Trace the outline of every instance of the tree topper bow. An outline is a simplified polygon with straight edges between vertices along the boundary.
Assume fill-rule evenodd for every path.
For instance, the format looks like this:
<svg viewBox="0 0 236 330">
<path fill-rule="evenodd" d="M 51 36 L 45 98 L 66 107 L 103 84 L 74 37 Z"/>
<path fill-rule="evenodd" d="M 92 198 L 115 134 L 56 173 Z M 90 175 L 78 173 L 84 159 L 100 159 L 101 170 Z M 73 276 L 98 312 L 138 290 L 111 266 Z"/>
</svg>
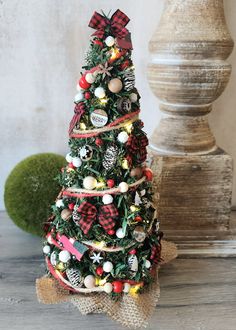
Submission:
<svg viewBox="0 0 236 330">
<path fill-rule="evenodd" d="M 98 30 L 91 35 L 103 39 L 105 36 L 107 28 L 111 34 L 116 37 L 117 44 L 122 48 L 128 49 L 132 49 L 132 45 L 130 37 L 130 33 L 126 27 L 125 27 L 128 23 L 130 20 L 127 15 L 122 12 L 122 11 L 118 9 L 112 16 L 111 19 L 106 18 L 108 17 L 103 16 L 97 12 L 94 12 L 94 13 L 89 23 L 89 27 Z"/>
</svg>

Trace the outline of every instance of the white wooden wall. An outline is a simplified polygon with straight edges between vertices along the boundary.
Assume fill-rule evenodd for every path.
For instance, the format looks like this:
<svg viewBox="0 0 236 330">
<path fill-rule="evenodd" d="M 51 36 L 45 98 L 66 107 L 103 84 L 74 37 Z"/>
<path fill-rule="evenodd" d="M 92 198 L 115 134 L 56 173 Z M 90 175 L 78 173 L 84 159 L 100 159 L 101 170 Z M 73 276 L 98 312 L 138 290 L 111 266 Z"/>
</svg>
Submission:
<svg viewBox="0 0 236 330">
<path fill-rule="evenodd" d="M 93 11 L 102 9 L 106 12 L 120 8 L 132 19 L 128 28 L 132 31 L 134 49 L 133 56 L 136 68 L 137 86 L 142 96 L 142 118 L 145 123 L 146 131 L 150 134 L 159 120 L 158 102 L 149 89 L 146 78 L 146 66 L 149 58 L 148 47 L 148 42 L 159 20 L 163 6 L 165 0 L 96 0 L 0 0 L 0 118 L 1 122 L 0 137 L 0 191 L 2 196 L 5 179 L 15 165 L 27 156 L 36 153 L 49 151 L 63 154 L 67 152 L 67 129 L 69 121 L 73 113 L 73 97 L 76 92 L 75 84 L 81 68 L 89 37 L 92 31 L 87 25 Z M 236 95 L 235 91 L 236 79 L 236 49 L 228 60 L 233 64 L 233 71 L 230 83 L 222 97 L 216 103 L 210 121 L 218 143 L 222 147 L 236 159 Z M 231 34 L 236 42 L 236 0 L 225 0 L 226 15 Z M 233 204 L 236 205 L 236 169 Z M 4 207 L 2 198 L 0 204 L 0 210 Z"/>
</svg>

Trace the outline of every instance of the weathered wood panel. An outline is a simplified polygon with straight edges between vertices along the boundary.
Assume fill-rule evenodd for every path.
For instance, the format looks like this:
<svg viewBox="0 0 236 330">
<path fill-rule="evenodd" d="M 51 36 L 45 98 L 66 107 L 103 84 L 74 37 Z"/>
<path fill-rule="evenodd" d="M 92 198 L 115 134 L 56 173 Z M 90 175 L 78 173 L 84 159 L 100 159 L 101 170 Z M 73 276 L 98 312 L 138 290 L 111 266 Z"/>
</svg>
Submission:
<svg viewBox="0 0 236 330">
<path fill-rule="evenodd" d="M 233 169 L 232 158 L 228 155 L 219 150 L 217 153 L 211 155 L 193 156 L 165 156 L 153 157 L 152 167 L 156 175 L 154 179 L 154 188 L 158 192 L 159 200 L 158 214 L 163 230 L 196 230 L 195 236 L 198 236 L 198 230 L 201 237 L 203 230 L 208 230 L 208 234 L 212 231 L 220 233 L 218 238 L 222 237 L 221 233 L 229 230 L 232 186 L 232 173 Z"/>
</svg>

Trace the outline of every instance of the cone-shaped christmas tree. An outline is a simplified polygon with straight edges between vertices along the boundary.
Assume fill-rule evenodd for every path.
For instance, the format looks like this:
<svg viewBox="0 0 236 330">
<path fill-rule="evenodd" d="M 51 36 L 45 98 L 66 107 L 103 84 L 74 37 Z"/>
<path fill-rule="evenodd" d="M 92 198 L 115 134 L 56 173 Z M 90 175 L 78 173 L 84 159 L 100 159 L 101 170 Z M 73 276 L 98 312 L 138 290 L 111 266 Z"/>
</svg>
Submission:
<svg viewBox="0 0 236 330">
<path fill-rule="evenodd" d="M 135 86 L 134 67 L 131 58 L 132 47 L 130 34 L 126 27 L 130 19 L 118 9 L 110 19 L 95 12 L 89 24 L 95 31 L 92 36 L 89 50 L 86 56 L 86 64 L 77 84 L 78 93 L 75 97 L 74 115 L 69 126 L 69 143 L 70 151 L 66 157 L 68 164 L 61 172 L 59 179 L 62 189 L 53 207 L 53 214 L 47 225 L 46 241 L 43 248 L 49 273 L 53 277 L 67 290 L 80 294 L 101 291 L 111 295 L 132 295 L 144 292 L 154 277 L 156 267 L 160 260 L 160 243 L 161 235 L 152 201 L 151 181 L 153 172 L 145 166 L 148 140 L 142 129 L 144 124 L 137 118 L 140 111 L 139 94 Z"/>
</svg>

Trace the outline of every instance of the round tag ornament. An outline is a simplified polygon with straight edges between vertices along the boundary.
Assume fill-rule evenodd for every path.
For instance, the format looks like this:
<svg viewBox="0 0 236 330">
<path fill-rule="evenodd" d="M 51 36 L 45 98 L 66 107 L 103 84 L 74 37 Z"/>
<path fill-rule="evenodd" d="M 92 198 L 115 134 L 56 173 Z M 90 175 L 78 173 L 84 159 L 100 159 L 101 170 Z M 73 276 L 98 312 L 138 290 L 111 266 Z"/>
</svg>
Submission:
<svg viewBox="0 0 236 330">
<path fill-rule="evenodd" d="M 108 116 L 106 112 L 102 109 L 96 109 L 91 113 L 90 118 L 92 125 L 99 128 L 105 126 L 108 120 Z"/>
<path fill-rule="evenodd" d="M 137 242 L 141 243 L 145 240 L 146 236 L 146 234 L 144 228 L 142 226 L 138 226 L 136 227 L 135 228 L 133 234 L 134 237 Z"/>
</svg>

